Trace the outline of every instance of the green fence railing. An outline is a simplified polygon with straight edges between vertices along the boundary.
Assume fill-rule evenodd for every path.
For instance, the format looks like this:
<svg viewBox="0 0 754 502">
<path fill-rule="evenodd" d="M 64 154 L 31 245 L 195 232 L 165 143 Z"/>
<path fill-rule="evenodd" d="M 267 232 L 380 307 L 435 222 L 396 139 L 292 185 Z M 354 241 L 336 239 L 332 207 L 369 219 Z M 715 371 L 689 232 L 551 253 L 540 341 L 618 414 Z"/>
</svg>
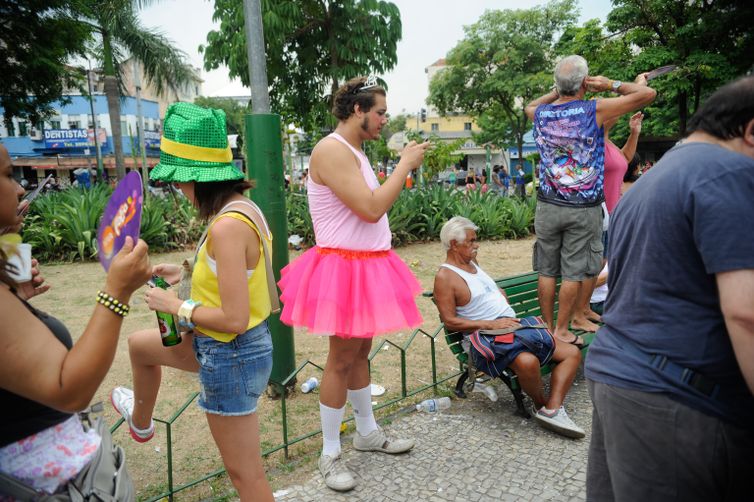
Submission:
<svg viewBox="0 0 754 502">
<path fill-rule="evenodd" d="M 374 348 L 369 356 L 370 370 L 375 357 L 384 352 L 382 348 L 388 345 L 399 351 L 401 376 L 400 391 L 399 396 L 374 407 L 375 411 L 392 406 L 419 393 L 432 389 L 436 392 L 438 384 L 459 376 L 462 372 L 459 365 L 459 370 L 447 375 L 438 376 L 436 347 L 437 339 L 443 331 L 442 324 L 431 334 L 421 329 L 415 330 L 401 345 L 385 338 Z M 225 468 L 218 469 L 186 483 L 178 485 L 174 485 L 173 458 L 173 426 L 176 421 L 196 398 L 199 394 L 195 391 L 168 420 L 154 418 L 154 421 L 164 425 L 166 429 L 167 456 L 167 490 L 149 498 L 146 502 L 152 502 L 166 498 L 172 502 L 175 494 L 225 473 Z M 429 340 L 431 364 L 431 382 L 409 389 L 407 369 L 407 351 L 418 338 Z M 289 434 L 288 399 L 285 393 L 281 393 L 279 401 L 281 410 L 282 442 L 262 451 L 264 457 L 283 449 L 286 458 L 290 457 L 288 447 L 322 433 L 319 428 L 291 438 Z M 322 372 L 323 367 L 307 359 L 281 382 L 270 381 L 286 388 L 297 379 L 300 372 L 311 366 Z M 111 427 L 111 432 L 117 430 L 125 421 L 121 418 Z M 350 422 L 354 420 L 352 415 L 344 422 Z"/>
</svg>

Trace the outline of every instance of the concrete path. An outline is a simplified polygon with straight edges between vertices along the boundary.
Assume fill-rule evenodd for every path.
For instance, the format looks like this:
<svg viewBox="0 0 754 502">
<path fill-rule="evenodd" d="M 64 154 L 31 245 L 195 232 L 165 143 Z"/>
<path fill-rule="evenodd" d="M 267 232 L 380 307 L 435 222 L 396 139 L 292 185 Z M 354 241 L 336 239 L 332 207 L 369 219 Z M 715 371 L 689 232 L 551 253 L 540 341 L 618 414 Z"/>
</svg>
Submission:
<svg viewBox="0 0 754 502">
<path fill-rule="evenodd" d="M 585 501 L 586 460 L 591 429 L 591 406 L 584 378 L 580 372 L 565 404 L 569 416 L 588 433 L 585 439 L 579 440 L 565 438 L 540 428 L 534 420 L 526 420 L 513 414 L 515 404 L 507 388 L 500 382 L 498 387 L 499 400 L 493 403 L 483 394 L 475 393 L 465 400 L 453 399 L 451 410 L 433 414 L 410 412 L 385 427 L 391 434 L 416 438 L 416 447 L 408 453 L 398 456 L 360 452 L 352 449 L 350 438 L 344 438 L 344 456 L 350 468 L 357 474 L 358 486 L 352 492 L 340 493 L 328 490 L 317 471 L 303 484 L 291 486 L 276 492 L 276 501 L 423 501 Z"/>
</svg>

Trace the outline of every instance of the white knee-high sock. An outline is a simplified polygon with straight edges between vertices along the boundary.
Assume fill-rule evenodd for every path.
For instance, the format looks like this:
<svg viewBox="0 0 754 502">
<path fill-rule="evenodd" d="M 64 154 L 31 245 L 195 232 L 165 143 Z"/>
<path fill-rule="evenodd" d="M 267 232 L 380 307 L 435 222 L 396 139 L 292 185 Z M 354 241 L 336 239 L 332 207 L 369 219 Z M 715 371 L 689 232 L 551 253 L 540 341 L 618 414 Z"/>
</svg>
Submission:
<svg viewBox="0 0 754 502">
<path fill-rule="evenodd" d="M 365 436 L 377 429 L 377 425 L 373 413 L 371 398 L 371 384 L 366 387 L 356 390 L 348 389 L 347 394 L 348 400 L 351 404 L 353 408 L 357 431 L 360 435 Z"/>
<path fill-rule="evenodd" d="M 322 455 L 336 456 L 341 452 L 340 433 L 340 428 L 345 411 L 345 405 L 337 410 L 320 403 L 320 411 L 321 423 L 323 434 L 323 446 Z"/>
</svg>

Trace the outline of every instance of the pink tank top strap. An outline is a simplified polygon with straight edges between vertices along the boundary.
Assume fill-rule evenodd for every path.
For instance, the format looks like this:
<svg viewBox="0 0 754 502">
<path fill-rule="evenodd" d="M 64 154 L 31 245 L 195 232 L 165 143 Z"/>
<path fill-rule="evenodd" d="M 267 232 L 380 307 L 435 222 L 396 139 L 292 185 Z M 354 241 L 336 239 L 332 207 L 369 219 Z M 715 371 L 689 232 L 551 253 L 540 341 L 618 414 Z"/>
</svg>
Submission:
<svg viewBox="0 0 754 502">
<path fill-rule="evenodd" d="M 366 158 L 363 152 L 360 151 L 355 148 L 344 138 L 340 134 L 333 132 L 327 136 L 335 139 L 345 145 L 356 155 L 359 160 L 362 167 Z"/>
</svg>

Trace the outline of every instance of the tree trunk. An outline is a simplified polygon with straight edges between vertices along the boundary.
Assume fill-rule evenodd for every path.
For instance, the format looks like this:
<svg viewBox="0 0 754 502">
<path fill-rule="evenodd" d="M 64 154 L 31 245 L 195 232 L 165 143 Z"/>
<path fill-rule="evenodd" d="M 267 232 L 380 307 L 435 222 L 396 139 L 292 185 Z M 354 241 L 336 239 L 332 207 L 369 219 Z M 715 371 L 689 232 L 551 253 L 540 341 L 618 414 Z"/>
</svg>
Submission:
<svg viewBox="0 0 754 502">
<path fill-rule="evenodd" d="M 125 169 L 123 152 L 120 109 L 120 104 L 118 82 L 116 76 L 106 75 L 104 81 L 104 88 L 107 100 L 113 143 L 117 179 L 120 180 L 124 178 L 126 173 Z"/>
<path fill-rule="evenodd" d="M 694 83 L 694 107 L 693 112 L 694 114 L 698 111 L 700 103 L 701 87 L 701 78 L 697 73 Z"/>
<path fill-rule="evenodd" d="M 688 109 L 688 97 L 686 91 L 680 91 L 678 94 L 679 123 L 679 135 L 683 138 L 686 134 L 687 123 Z"/>
<path fill-rule="evenodd" d="M 108 110 L 113 140 L 113 146 L 116 168 L 116 174 L 119 181 L 125 177 L 125 168 L 123 152 L 120 110 L 120 91 L 113 60 L 112 47 L 110 36 L 107 30 L 102 30 L 103 44 L 104 89 L 108 105 Z"/>
</svg>

